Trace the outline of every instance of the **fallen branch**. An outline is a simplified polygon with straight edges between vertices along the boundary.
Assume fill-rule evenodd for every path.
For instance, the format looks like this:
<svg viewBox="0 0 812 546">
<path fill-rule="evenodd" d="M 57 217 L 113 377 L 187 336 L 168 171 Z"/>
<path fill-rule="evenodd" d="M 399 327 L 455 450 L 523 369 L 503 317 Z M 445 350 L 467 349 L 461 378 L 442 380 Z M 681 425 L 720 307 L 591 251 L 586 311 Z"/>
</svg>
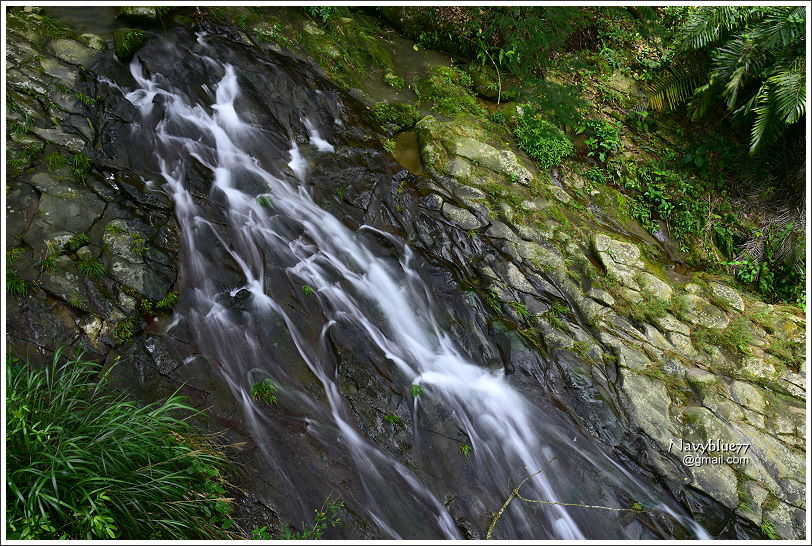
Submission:
<svg viewBox="0 0 812 546">
<path fill-rule="evenodd" d="M 597 505 L 589 505 L 577 503 L 568 503 L 544 500 L 529 499 L 522 496 L 520 492 L 521 487 L 528 481 L 545 470 L 551 464 L 556 460 L 557 454 L 540 470 L 526 477 L 511 493 L 497 512 L 495 513 L 486 533 L 486 540 L 491 540 L 495 526 L 514 498 L 518 498 L 524 502 L 550 505 L 571 506 L 585 508 L 601 509 L 615 511 L 633 512 L 635 513 L 646 512 L 641 508 L 619 508 Z"/>
</svg>

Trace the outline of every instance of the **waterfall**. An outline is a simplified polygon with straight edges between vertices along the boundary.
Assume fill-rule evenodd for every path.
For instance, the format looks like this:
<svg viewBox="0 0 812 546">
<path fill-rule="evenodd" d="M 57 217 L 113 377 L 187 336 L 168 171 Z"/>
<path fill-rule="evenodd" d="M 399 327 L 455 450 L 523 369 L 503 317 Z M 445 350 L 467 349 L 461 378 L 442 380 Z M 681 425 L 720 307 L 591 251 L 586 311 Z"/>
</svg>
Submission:
<svg viewBox="0 0 812 546">
<path fill-rule="evenodd" d="M 265 439 L 273 420 L 250 394 L 252 384 L 269 377 L 280 386 L 279 399 L 305 409 L 304 433 L 351 467 L 356 482 L 346 491 L 338 491 L 353 509 L 375 523 L 384 538 L 462 538 L 461 534 L 435 484 L 423 470 L 408 467 L 363 435 L 341 390 L 329 342 L 332 330 L 349 327 L 361 333 L 371 353 L 383 355 L 380 364 L 405 384 L 420 385 L 424 393 L 410 401 L 415 449 L 421 450 L 421 405 L 429 403 L 444 410 L 468 438 L 470 453 L 434 462 L 440 467 L 467 463 L 473 470 L 458 491 L 462 505 L 482 505 L 481 516 L 496 510 L 520 480 L 545 468 L 522 487 L 524 497 L 567 503 L 604 504 L 622 509 L 629 497 L 692 528 L 700 536 L 706 536 L 665 493 L 654 491 L 609 456 L 606 450 L 588 437 L 552 424 L 545 408 L 534 406 L 511 382 L 510 376 L 474 360 L 441 325 L 442 310 L 416 265 L 420 258 L 402 239 L 371 226 L 350 229 L 338 217 L 315 202 L 308 180 L 315 161 L 345 151 L 331 135 L 338 125 L 327 94 L 303 87 L 291 94 L 283 128 L 262 126 L 241 109 L 241 68 L 218 59 L 213 37 L 200 33 L 197 41 L 182 45 L 163 44 L 173 62 L 205 67 L 210 82 L 194 87 L 198 77 L 185 79 L 145 70 L 137 57 L 129 66 L 136 88 L 121 90 L 139 112 L 142 122 L 134 131 L 154 150 L 159 178 L 152 182 L 172 196 L 181 233 L 183 294 L 172 328 L 189 328 L 199 353 L 229 390 L 269 464 L 277 469 L 276 479 L 296 497 L 301 485 L 289 477 L 289 464 L 276 444 Z M 615 512 L 548 504 L 534 510 L 516 499 L 500 521 L 497 535 L 518 538 L 594 539 L 611 527 L 611 536 L 623 537 L 628 521 L 622 522 Z M 299 388 L 290 366 L 290 354 L 302 360 L 321 385 L 323 397 Z M 369 239 L 388 240 L 399 256 L 380 256 Z M 291 298 L 307 299 L 309 321 L 303 321 Z M 312 510 L 313 499 L 296 498 L 304 514 Z M 311 295 L 283 289 L 279 286 L 309 286 Z M 297 96 L 308 99 L 297 105 Z"/>
</svg>

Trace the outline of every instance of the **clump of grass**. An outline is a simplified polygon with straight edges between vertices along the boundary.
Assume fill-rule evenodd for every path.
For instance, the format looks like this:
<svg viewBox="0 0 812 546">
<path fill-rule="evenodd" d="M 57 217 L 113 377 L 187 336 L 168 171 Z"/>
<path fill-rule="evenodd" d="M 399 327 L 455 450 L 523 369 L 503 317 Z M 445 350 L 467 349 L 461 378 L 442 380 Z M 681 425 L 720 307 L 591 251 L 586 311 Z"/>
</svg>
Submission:
<svg viewBox="0 0 812 546">
<path fill-rule="evenodd" d="M 7 525 L 8 539 L 46 540 L 61 539 L 140 539 L 146 537 L 166 540 L 228 538 L 230 500 L 225 498 L 222 474 L 226 461 L 210 443 L 194 435 L 186 417 L 198 413 L 177 395 L 165 401 L 140 406 L 109 389 L 110 368 L 105 372 L 100 364 L 85 361 L 81 354 L 64 360 L 59 349 L 50 363 L 41 368 L 8 356 L 7 371 Z"/>
<path fill-rule="evenodd" d="M 418 384 L 414 384 L 410 385 L 410 395 L 415 398 L 416 398 L 421 395 L 424 394 L 425 390 L 424 387 Z"/>
<path fill-rule="evenodd" d="M 569 329 L 565 320 L 560 317 L 568 317 L 570 314 L 570 309 L 565 305 L 559 302 L 554 302 L 549 310 L 542 315 L 551 326 L 564 332 L 569 334 Z"/>
<path fill-rule="evenodd" d="M 461 454 L 466 457 L 469 457 L 472 451 L 472 446 L 469 444 L 463 444 L 459 446 L 459 447 Z"/>
<path fill-rule="evenodd" d="M 103 263 L 93 256 L 85 256 L 76 262 L 79 272 L 83 275 L 91 279 L 97 279 L 102 277 L 106 272 L 106 268 Z"/>
<path fill-rule="evenodd" d="M 515 301 L 510 301 L 505 303 L 510 307 L 516 312 L 519 317 L 526 320 L 530 318 L 531 314 L 525 304 Z"/>
<path fill-rule="evenodd" d="M 744 317 L 738 317 L 730 322 L 730 323 L 725 329 L 705 328 L 697 328 L 693 333 L 693 337 L 699 346 L 709 351 L 712 346 L 723 348 L 743 354 L 749 354 L 749 345 L 752 340 L 752 333 L 749 327 L 749 320 Z"/>
<path fill-rule="evenodd" d="M 70 160 L 71 170 L 78 181 L 83 182 L 88 178 L 92 164 L 91 159 L 81 153 L 76 153 Z"/>
<path fill-rule="evenodd" d="M 670 306 L 671 310 L 675 316 L 681 320 L 686 320 L 690 312 L 691 306 L 690 301 L 686 294 L 673 292 L 671 297 Z"/>
<path fill-rule="evenodd" d="M 80 248 L 85 246 L 90 243 L 90 239 L 88 235 L 84 233 L 77 233 L 72 236 L 68 242 L 67 246 L 70 251 L 74 252 Z"/>
<path fill-rule="evenodd" d="M 6 290 L 7 294 L 18 296 L 25 296 L 31 287 L 31 283 L 21 278 L 16 270 L 8 268 L 6 268 Z"/>
<path fill-rule="evenodd" d="M 275 394 L 279 392 L 278 386 L 274 380 L 270 378 L 267 378 L 262 381 L 253 385 L 251 388 L 251 394 L 252 398 L 262 401 L 270 405 L 276 404 L 278 402 L 278 398 Z"/>
<path fill-rule="evenodd" d="M 766 351 L 774 355 L 787 364 L 794 364 L 803 360 L 802 356 L 804 348 L 804 346 L 797 342 L 785 339 L 775 339 L 766 349 Z"/>
<path fill-rule="evenodd" d="M 51 172 L 55 172 L 67 164 L 67 159 L 61 154 L 57 152 L 53 152 L 44 158 L 43 161 L 47 169 Z"/>
<path fill-rule="evenodd" d="M 304 296 L 312 296 L 315 292 L 315 290 L 310 286 L 306 284 L 302 285 L 301 289 Z"/>
<path fill-rule="evenodd" d="M 667 300 L 646 295 L 643 301 L 633 304 L 629 306 L 629 316 L 635 321 L 643 323 L 653 323 L 658 319 L 664 317 L 667 313 L 672 304 Z"/>
<path fill-rule="evenodd" d="M 756 324 L 765 330 L 765 333 L 772 334 L 776 331 L 778 321 L 776 313 L 769 306 L 765 306 L 758 311 L 748 315 L 748 317 Z"/>
<path fill-rule="evenodd" d="M 383 416 L 383 420 L 390 424 L 395 425 L 403 424 L 402 423 L 402 418 L 399 416 L 392 414 L 386 414 Z"/>
</svg>

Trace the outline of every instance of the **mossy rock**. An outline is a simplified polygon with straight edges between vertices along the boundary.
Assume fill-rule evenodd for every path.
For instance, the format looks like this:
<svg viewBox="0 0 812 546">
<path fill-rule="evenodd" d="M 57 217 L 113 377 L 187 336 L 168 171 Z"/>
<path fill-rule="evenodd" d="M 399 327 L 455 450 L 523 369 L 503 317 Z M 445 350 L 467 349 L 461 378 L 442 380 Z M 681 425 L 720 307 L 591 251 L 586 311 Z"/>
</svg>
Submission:
<svg viewBox="0 0 812 546">
<path fill-rule="evenodd" d="M 473 95 L 472 91 L 473 81 L 469 75 L 453 67 L 443 66 L 431 67 L 427 78 L 416 80 L 413 85 L 419 103 L 427 105 L 441 115 L 452 116 L 465 112 L 484 117 L 486 112 Z"/>
<path fill-rule="evenodd" d="M 124 60 L 130 59 L 139 48 L 143 46 L 147 39 L 146 33 L 141 30 L 129 28 L 118 28 L 112 30 L 114 50 L 119 59 Z"/>
<path fill-rule="evenodd" d="M 392 124 L 396 126 L 398 130 L 414 126 L 421 117 L 414 105 L 406 103 L 395 103 L 379 102 L 374 105 L 373 109 L 373 113 L 376 119 L 383 124 Z"/>
</svg>

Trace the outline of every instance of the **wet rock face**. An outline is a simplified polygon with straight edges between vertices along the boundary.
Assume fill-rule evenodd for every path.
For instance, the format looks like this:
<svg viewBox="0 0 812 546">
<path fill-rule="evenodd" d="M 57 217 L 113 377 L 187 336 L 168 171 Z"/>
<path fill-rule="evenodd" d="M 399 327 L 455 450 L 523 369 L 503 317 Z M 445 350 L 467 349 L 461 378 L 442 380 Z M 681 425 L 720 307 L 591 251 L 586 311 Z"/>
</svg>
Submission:
<svg viewBox="0 0 812 546">
<path fill-rule="evenodd" d="M 560 429 L 595 439 L 615 458 L 656 475 L 718 537 L 733 537 L 751 524 L 771 524 L 783 538 L 804 535 L 805 373 L 804 357 L 777 358 L 778 341 L 803 342 L 805 323 L 791 311 L 761 304 L 721 282 L 684 287 L 667 280 L 648 260 L 639 243 L 613 233 L 592 233 L 593 226 L 576 208 L 568 186 L 557 187 L 516 152 L 485 134 L 471 121 L 442 123 L 427 116 L 416 127 L 426 177 L 411 176 L 380 154 L 377 135 L 361 125 L 354 101 L 334 99 L 335 88 L 288 57 L 274 57 L 272 62 L 293 74 L 290 84 L 267 90 L 267 72 L 274 68 L 245 49 L 222 43 L 218 52 L 241 69 L 247 91 L 240 108 L 273 131 L 284 130 L 285 100 L 311 100 L 297 92 L 298 86 L 324 89 L 324 116 L 345 121 L 334 137 L 342 152 L 322 159 L 309 175 L 315 200 L 350 226 L 370 225 L 403 238 L 418 253 L 419 271 L 447 312 L 442 325 L 481 364 L 503 370 L 526 396 L 561 422 Z M 89 69 L 123 84 L 133 84 L 125 67 L 94 38 L 64 37 L 43 48 L 25 27 L 37 24 L 32 11 L 23 25 L 10 25 L 8 87 L 13 104 L 8 119 L 31 127 L 9 138 L 11 153 L 27 162 L 12 165 L 7 190 L 8 238 L 15 257 L 8 265 L 27 286 L 25 293 L 9 296 L 7 337 L 17 354 L 47 354 L 59 346 L 86 346 L 90 357 L 106 360 L 123 354 L 131 364 L 120 381 L 147 400 L 175 389 L 179 383 L 200 407 L 210 407 L 214 420 L 250 446 L 240 457 L 254 472 L 245 481 L 249 502 L 274 507 L 284 520 L 310 516 L 285 491 L 279 471 L 267 466 L 261 452 L 273 446 L 280 460 L 297 460 L 302 494 L 317 500 L 331 486 L 362 496 L 348 483 L 353 471 L 307 434 L 309 407 L 292 397 L 260 413 L 275 422 L 271 438 L 253 439 L 235 403 L 192 341 L 192 332 L 170 328 L 172 310 L 160 306 L 173 291 L 184 297 L 178 264 L 182 240 L 169 198 L 156 188 L 154 156 L 128 130 L 136 118 L 130 104 L 94 82 Z M 479 538 L 499 492 L 471 491 L 472 506 L 456 506 L 450 492 L 476 469 L 458 450 L 467 441 L 454 419 L 428 397 L 417 396 L 384 365 L 385 355 L 371 354 L 360 331 L 348 327 L 330 332 L 329 345 L 342 395 L 349 401 L 353 421 L 366 438 L 403 465 L 424 468 L 422 477 L 448 492 L 449 509 L 470 538 Z M 747 462 L 685 466 L 685 443 L 702 444 L 711 441 L 748 444 Z M 301 324 L 321 324 L 319 312 L 286 277 L 280 264 L 268 264 L 267 289 L 301 312 Z M 318 400 L 322 385 L 282 335 L 268 344 L 291 362 L 291 377 Z M 724 341 L 735 321 L 756 314 L 773 324 L 734 351 Z M 223 269 L 212 273 L 225 287 L 240 281 L 226 250 L 213 239 L 208 252 L 222 256 Z M 403 247 L 367 234 L 377 254 L 399 260 Z M 378 537 L 371 523 L 350 517 L 346 537 Z M 146 69 L 163 70 L 160 46 L 149 44 L 141 59 Z M 263 142 L 268 156 L 284 157 L 276 167 L 286 169 L 288 140 Z M 244 293 L 223 298 L 230 311 L 242 313 Z M 437 475 L 445 465 L 432 464 L 455 456 L 452 475 Z M 423 451 L 417 450 L 412 424 L 419 423 Z M 207 188 L 202 183 L 193 197 L 204 202 Z M 56 83 L 71 89 L 71 94 L 49 91 Z M 270 515 L 265 510 L 252 513 L 258 524 Z M 306 144 L 308 136 L 303 130 L 292 138 Z M 639 528 L 634 538 L 652 538 Z M 99 99 L 90 103 L 75 93 Z"/>
<path fill-rule="evenodd" d="M 787 536 L 801 536 L 804 508 L 792 493 L 795 484 L 806 481 L 801 466 L 805 456 L 801 443 L 805 433 L 791 424 L 801 413 L 806 393 L 793 387 L 794 371 L 788 370 L 777 380 L 776 358 L 762 349 L 779 341 L 751 321 L 752 314 L 783 316 L 784 311 L 760 304 L 721 282 L 680 286 L 668 281 L 644 258 L 638 245 L 601 232 L 591 236 L 570 230 L 580 244 L 562 244 L 554 232 L 546 231 L 544 219 L 513 216 L 508 222 L 516 231 L 532 234 L 524 244 L 503 246 L 505 241 L 476 235 L 462 247 L 469 258 L 460 268 L 459 278 L 480 278 L 497 296 L 502 313 L 536 329 L 539 341 L 551 353 L 576 349 L 590 363 L 585 372 L 570 359 L 558 357 L 558 362 L 583 392 L 599 391 L 622 417 L 625 440 L 616 445 L 622 451 L 640 443 L 646 446 L 649 468 L 676 484 L 703 492 L 721 504 L 717 523 L 707 517 L 715 511 L 695 515 L 717 532 L 730 511 L 760 527 L 766 521 Z M 488 149 L 470 142 L 476 132 L 464 123 L 440 123 L 428 117 L 417 124 L 423 162 L 427 170 L 445 178 L 444 189 L 431 190 L 446 200 L 460 193 L 459 187 L 478 189 L 483 180 L 513 182 L 499 166 L 484 161 L 474 164 L 467 150 Z M 609 292 L 573 281 L 572 262 L 592 249 L 608 279 Z M 575 303 L 585 322 L 575 322 L 576 316 L 559 315 L 567 328 L 550 328 L 549 316 L 530 303 L 536 298 L 548 302 L 561 298 Z M 718 451 L 707 454 L 717 458 L 705 464 L 684 464 L 694 454 L 684 445 L 703 445 L 717 440 L 748 445 L 748 453 Z M 477 198 L 465 200 L 469 213 L 444 216 L 466 232 L 476 228 L 472 211 L 481 206 L 487 219 L 498 215 L 498 204 Z M 743 331 L 762 332 L 752 337 L 744 333 L 738 350 L 720 349 L 725 340 Z M 522 302 L 531 313 L 518 317 L 511 312 L 511 300 Z M 589 406 L 583 406 L 588 419 L 614 419 Z M 507 267 L 488 261 L 489 254 L 507 260 Z M 538 247 L 552 242 L 556 244 L 543 247 L 549 257 L 539 260 Z M 545 281 L 531 283 L 534 267 Z M 444 236 L 450 246 L 460 244 L 451 236 Z M 618 365 L 596 373 L 608 361 Z M 470 259 L 471 248 L 478 249 L 477 259 Z M 791 367 L 801 370 L 803 363 L 797 360 Z M 599 388 L 601 384 L 614 386 L 606 392 Z M 776 426 L 783 426 L 784 434 L 776 434 Z M 800 347 L 802 335 L 792 338 Z M 431 244 L 424 251 L 434 254 Z M 577 396 L 569 402 L 576 406 Z"/>
</svg>

